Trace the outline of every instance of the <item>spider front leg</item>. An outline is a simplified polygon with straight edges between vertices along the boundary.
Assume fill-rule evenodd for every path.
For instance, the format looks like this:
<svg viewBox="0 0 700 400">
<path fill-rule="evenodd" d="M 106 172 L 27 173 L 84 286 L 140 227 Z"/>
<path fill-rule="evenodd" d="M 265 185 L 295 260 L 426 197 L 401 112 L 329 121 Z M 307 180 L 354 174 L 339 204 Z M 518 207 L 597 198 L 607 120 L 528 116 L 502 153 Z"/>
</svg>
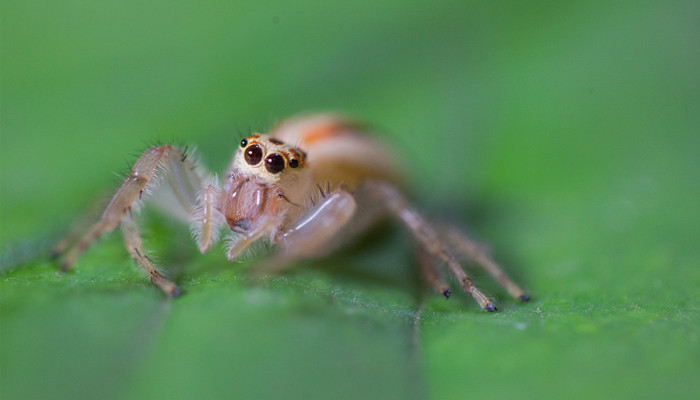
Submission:
<svg viewBox="0 0 700 400">
<path fill-rule="evenodd" d="M 275 230 L 281 223 L 281 216 L 277 215 L 263 216 L 254 226 L 247 229 L 236 230 L 229 236 L 230 240 L 227 256 L 228 260 L 234 260 L 238 257 L 253 243 L 264 236 Z"/>
<path fill-rule="evenodd" d="M 158 286 L 167 294 L 172 297 L 177 297 L 179 294 L 179 288 L 172 282 L 164 277 L 161 273 L 157 271 L 144 251 L 142 244 L 142 240 L 132 214 L 130 210 L 123 218 L 121 224 L 121 228 L 124 238 L 125 246 L 132 257 L 147 273 L 151 281 Z"/>
<path fill-rule="evenodd" d="M 91 226 L 74 244 L 68 245 L 66 240 L 62 241 L 54 251 L 56 256 L 60 258 L 60 265 L 63 270 L 68 270 L 73 266 L 81 254 L 100 236 L 113 230 L 122 224 L 126 249 L 159 287 L 169 295 L 177 295 L 177 287 L 157 272 L 142 250 L 141 239 L 132 216 L 132 210 L 143 196 L 155 190 L 160 183 L 168 183 L 179 206 L 188 213 L 194 208 L 196 192 L 202 187 L 201 178 L 197 173 L 195 165 L 190 161 L 185 153 L 170 145 L 165 145 L 150 148 L 144 152 L 134 165 L 130 174 L 112 199 L 99 221 Z"/>
<path fill-rule="evenodd" d="M 258 269 L 259 272 L 274 273 L 285 269 L 296 261 L 307 258 L 319 257 L 327 254 L 339 231 L 344 228 L 355 214 L 356 202 L 352 195 L 343 189 L 336 189 L 324 197 L 305 213 L 295 221 L 291 227 L 279 233 L 273 240 L 282 248 Z"/>
<path fill-rule="evenodd" d="M 405 224 L 424 251 L 446 264 L 451 272 L 459 281 L 465 292 L 469 293 L 484 310 L 491 312 L 496 311 L 496 308 L 489 298 L 482 293 L 474 284 L 472 280 L 460 265 L 456 257 L 441 240 L 434 227 L 424 219 L 420 213 L 409 205 L 405 198 L 395 186 L 382 181 L 369 181 L 364 184 L 364 190 L 377 201 L 386 206 L 389 212 Z M 425 270 L 428 274 L 429 280 L 433 281 L 435 285 L 442 285 L 429 270 Z"/>
</svg>

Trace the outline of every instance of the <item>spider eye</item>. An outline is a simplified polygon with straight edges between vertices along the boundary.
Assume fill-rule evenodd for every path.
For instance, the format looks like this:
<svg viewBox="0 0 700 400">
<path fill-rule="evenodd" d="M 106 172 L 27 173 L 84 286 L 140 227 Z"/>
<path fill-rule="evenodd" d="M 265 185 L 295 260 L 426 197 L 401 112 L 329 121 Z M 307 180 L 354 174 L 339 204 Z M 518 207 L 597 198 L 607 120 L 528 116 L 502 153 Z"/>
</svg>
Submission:
<svg viewBox="0 0 700 400">
<path fill-rule="evenodd" d="M 262 159 L 263 154 L 262 150 L 259 145 L 250 145 L 245 151 L 244 157 L 246 161 L 249 165 L 255 165 L 259 163 Z"/>
<path fill-rule="evenodd" d="M 267 156 L 265 160 L 265 166 L 268 171 L 273 174 L 276 174 L 282 171 L 285 167 L 285 162 L 283 156 L 277 153 L 274 153 Z"/>
<path fill-rule="evenodd" d="M 299 166 L 299 162 L 296 158 L 292 158 L 289 162 L 290 167 L 293 168 L 297 168 Z"/>
<path fill-rule="evenodd" d="M 241 140 L 240 144 L 241 148 L 245 148 L 246 147 L 248 143 L 247 138 L 246 140 L 245 138 Z"/>
</svg>

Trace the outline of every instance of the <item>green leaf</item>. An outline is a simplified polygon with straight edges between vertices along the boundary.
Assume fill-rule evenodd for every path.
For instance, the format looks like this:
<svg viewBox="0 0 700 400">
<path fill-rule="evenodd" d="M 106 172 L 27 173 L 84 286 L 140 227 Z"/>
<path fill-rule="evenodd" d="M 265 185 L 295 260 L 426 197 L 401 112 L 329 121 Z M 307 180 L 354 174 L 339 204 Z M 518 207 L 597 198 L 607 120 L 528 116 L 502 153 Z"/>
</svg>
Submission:
<svg viewBox="0 0 700 400">
<path fill-rule="evenodd" d="M 699 7 L 691 2 L 560 2 L 326 2 L 148 2 L 90 3 L 68 0 L 49 5 L 39 2 L 5 2 L 0 13 L 0 391 L 1 399 L 318 398 L 436 398 L 591 399 L 696 398 L 700 396 L 699 245 L 700 96 Z M 494 255 L 532 295 L 532 302 L 520 305 L 486 275 L 474 269 L 476 283 L 496 299 L 499 313 L 485 313 L 455 286 L 450 301 L 428 292 L 417 280 L 410 237 L 396 228 L 382 231 L 327 259 L 306 262 L 284 275 L 251 281 L 246 272 L 255 261 L 228 263 L 220 246 L 205 256 L 198 255 L 185 227 L 147 210 L 144 222 L 147 249 L 185 292 L 179 299 L 166 299 L 129 259 L 116 233 L 90 248 L 72 273 L 62 273 L 46 258 L 50 247 L 95 200 L 114 188 L 141 151 L 155 141 L 196 145 L 204 164 L 221 174 L 242 135 L 267 129 L 278 119 L 306 110 L 342 110 L 368 121 L 404 157 L 412 198 L 428 215 L 457 221 L 490 246 Z"/>
</svg>

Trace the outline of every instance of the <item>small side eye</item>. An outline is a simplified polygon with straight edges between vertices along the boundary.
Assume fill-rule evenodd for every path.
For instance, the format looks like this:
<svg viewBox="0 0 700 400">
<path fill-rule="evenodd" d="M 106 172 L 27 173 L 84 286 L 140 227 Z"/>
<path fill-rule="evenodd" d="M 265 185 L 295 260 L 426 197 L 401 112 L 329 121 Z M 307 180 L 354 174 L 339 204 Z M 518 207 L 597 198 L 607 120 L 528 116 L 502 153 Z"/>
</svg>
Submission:
<svg viewBox="0 0 700 400">
<path fill-rule="evenodd" d="M 274 153 L 267 156 L 265 160 L 265 166 L 268 171 L 273 174 L 276 174 L 282 171 L 285 167 L 285 162 L 283 156 L 277 153 Z"/>
<path fill-rule="evenodd" d="M 262 150 L 260 146 L 255 144 L 248 147 L 245 151 L 244 157 L 246 161 L 249 165 L 257 165 L 262 159 L 263 154 Z"/>
<path fill-rule="evenodd" d="M 291 160 L 290 158 L 289 164 L 291 168 L 297 168 L 299 166 L 299 162 L 296 158 L 292 158 Z"/>
<path fill-rule="evenodd" d="M 245 148 L 246 147 L 248 143 L 247 138 L 246 140 L 245 138 L 241 140 L 240 144 L 241 148 Z"/>
</svg>

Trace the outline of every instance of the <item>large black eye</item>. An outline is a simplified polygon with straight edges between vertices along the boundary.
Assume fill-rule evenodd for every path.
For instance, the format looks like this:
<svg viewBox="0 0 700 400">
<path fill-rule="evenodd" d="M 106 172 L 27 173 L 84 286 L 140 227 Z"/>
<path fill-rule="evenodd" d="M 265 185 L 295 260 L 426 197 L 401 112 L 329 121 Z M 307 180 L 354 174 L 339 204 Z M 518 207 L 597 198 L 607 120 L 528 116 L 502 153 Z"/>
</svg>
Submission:
<svg viewBox="0 0 700 400">
<path fill-rule="evenodd" d="M 259 163 L 262 159 L 263 154 L 262 150 L 259 145 L 250 145 L 245 151 L 244 157 L 246 161 L 249 165 L 255 165 Z"/>
<path fill-rule="evenodd" d="M 271 173 L 275 174 L 281 172 L 285 167 L 285 162 L 283 156 L 277 153 L 274 153 L 267 156 L 265 160 L 265 166 L 267 170 Z"/>
<path fill-rule="evenodd" d="M 247 138 L 246 140 L 245 138 L 241 140 L 240 144 L 241 148 L 245 148 L 246 147 L 248 143 Z"/>
</svg>

